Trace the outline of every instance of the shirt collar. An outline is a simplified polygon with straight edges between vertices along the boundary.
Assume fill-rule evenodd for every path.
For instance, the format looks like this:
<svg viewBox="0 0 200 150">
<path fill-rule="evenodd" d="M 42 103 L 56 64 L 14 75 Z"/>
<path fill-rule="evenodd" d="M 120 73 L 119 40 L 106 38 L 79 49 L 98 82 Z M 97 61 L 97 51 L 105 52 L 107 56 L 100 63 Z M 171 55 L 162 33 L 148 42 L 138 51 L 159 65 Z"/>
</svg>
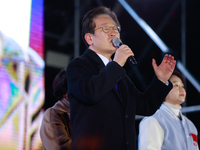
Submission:
<svg viewBox="0 0 200 150">
<path fill-rule="evenodd" d="M 109 60 L 104 56 L 98 53 L 96 53 L 101 59 L 106 67 L 107 63 L 108 65 Z"/>
</svg>

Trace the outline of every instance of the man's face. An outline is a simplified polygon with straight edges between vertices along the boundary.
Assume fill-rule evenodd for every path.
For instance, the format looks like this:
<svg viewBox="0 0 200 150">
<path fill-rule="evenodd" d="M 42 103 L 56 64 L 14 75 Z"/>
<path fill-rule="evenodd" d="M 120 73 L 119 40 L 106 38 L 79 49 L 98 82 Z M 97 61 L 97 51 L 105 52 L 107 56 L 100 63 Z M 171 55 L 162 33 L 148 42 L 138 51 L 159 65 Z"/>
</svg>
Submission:
<svg viewBox="0 0 200 150">
<path fill-rule="evenodd" d="M 118 32 L 116 34 L 116 30 L 114 31 L 113 31 L 111 27 L 108 33 L 105 33 L 101 27 L 105 26 L 114 27 L 117 25 L 115 23 L 109 16 L 105 15 L 100 15 L 93 20 L 96 25 L 95 29 L 94 34 L 91 34 L 92 44 L 90 44 L 89 48 L 98 53 L 103 55 L 108 58 L 111 57 L 111 56 L 114 52 L 115 54 L 116 48 L 113 46 L 112 41 L 115 37 L 119 38 L 120 36 Z"/>
<path fill-rule="evenodd" d="M 167 102 L 174 105 L 178 106 L 184 102 L 185 100 L 186 94 L 186 90 L 185 92 L 184 86 L 181 79 L 177 76 L 176 75 L 172 75 L 172 78 L 171 76 L 170 80 L 173 85 L 173 88 L 172 89 L 167 96 L 165 100 Z"/>
</svg>

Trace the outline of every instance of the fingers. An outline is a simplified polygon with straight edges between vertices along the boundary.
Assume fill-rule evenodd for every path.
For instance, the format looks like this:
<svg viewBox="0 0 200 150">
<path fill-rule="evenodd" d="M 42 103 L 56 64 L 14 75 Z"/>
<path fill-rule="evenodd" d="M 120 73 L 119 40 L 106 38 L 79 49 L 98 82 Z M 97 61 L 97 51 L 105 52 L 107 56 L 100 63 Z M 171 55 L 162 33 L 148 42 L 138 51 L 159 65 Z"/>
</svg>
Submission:
<svg viewBox="0 0 200 150">
<path fill-rule="evenodd" d="M 157 65 L 155 59 L 153 57 L 152 62 L 153 67 L 155 65 Z"/>
<path fill-rule="evenodd" d="M 130 55 L 131 52 L 129 51 L 131 51 L 129 47 L 125 45 L 120 46 L 117 50 L 116 49 L 115 55 L 113 60 L 117 62 L 120 66 L 124 66 L 125 63 L 127 59 L 131 54 Z"/>
<path fill-rule="evenodd" d="M 152 65 L 155 72 L 157 68 L 157 65 L 155 59 L 153 57 L 152 61 Z"/>
<path fill-rule="evenodd" d="M 117 62 L 120 66 L 123 66 L 127 60 L 128 57 L 130 56 L 134 56 L 134 55 L 131 49 L 126 45 L 123 45 L 119 47 L 116 52 L 113 60 Z"/>
<path fill-rule="evenodd" d="M 163 60 L 164 60 L 165 63 L 174 63 L 175 62 L 174 57 L 174 56 L 166 54 Z"/>
<path fill-rule="evenodd" d="M 163 60 L 163 62 L 169 66 L 170 71 L 173 71 L 175 67 L 176 63 L 176 60 L 174 60 L 174 56 L 166 54 Z"/>
<path fill-rule="evenodd" d="M 174 56 L 166 54 L 164 58 L 165 61 L 169 61 L 173 62 L 174 60 Z"/>
<path fill-rule="evenodd" d="M 174 69 L 176 64 L 176 60 L 174 60 L 171 65 L 171 69 L 175 70 Z"/>
<path fill-rule="evenodd" d="M 175 69 L 174 68 L 176 64 L 176 60 L 174 60 L 174 57 L 170 55 L 169 54 L 167 62 L 171 67 L 171 69 Z"/>
<path fill-rule="evenodd" d="M 123 46 L 119 46 L 121 47 L 117 50 L 121 53 L 122 53 L 127 56 L 127 58 L 130 56 L 134 56 L 134 54 L 130 48 L 126 45 L 121 45 Z"/>
</svg>

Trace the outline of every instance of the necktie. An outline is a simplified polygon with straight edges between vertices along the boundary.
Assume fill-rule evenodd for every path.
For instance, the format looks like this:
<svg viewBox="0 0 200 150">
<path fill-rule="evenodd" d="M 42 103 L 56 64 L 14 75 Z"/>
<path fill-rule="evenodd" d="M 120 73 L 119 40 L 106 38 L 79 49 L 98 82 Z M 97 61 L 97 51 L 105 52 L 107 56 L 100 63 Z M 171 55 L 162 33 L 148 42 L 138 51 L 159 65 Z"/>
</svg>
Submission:
<svg viewBox="0 0 200 150">
<path fill-rule="evenodd" d="M 179 112 L 178 118 L 182 121 L 182 118 Z"/>
<path fill-rule="evenodd" d="M 115 85 L 115 86 L 120 96 L 120 91 L 118 87 L 118 84 Z"/>
</svg>

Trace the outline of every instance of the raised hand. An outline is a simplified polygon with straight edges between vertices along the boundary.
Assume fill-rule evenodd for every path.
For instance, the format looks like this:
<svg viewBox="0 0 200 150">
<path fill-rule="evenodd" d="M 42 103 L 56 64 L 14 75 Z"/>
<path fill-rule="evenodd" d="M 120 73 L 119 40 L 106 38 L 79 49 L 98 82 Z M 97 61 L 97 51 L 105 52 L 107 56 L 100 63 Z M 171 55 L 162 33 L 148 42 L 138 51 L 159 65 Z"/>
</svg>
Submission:
<svg viewBox="0 0 200 150">
<path fill-rule="evenodd" d="M 160 65 L 158 67 L 155 60 L 156 59 L 152 59 L 152 65 L 155 73 L 158 79 L 162 81 L 164 83 L 168 82 L 167 81 L 170 77 L 174 70 L 176 64 L 176 60 L 174 60 L 174 57 L 170 55 L 166 54 L 163 59 Z"/>
</svg>

